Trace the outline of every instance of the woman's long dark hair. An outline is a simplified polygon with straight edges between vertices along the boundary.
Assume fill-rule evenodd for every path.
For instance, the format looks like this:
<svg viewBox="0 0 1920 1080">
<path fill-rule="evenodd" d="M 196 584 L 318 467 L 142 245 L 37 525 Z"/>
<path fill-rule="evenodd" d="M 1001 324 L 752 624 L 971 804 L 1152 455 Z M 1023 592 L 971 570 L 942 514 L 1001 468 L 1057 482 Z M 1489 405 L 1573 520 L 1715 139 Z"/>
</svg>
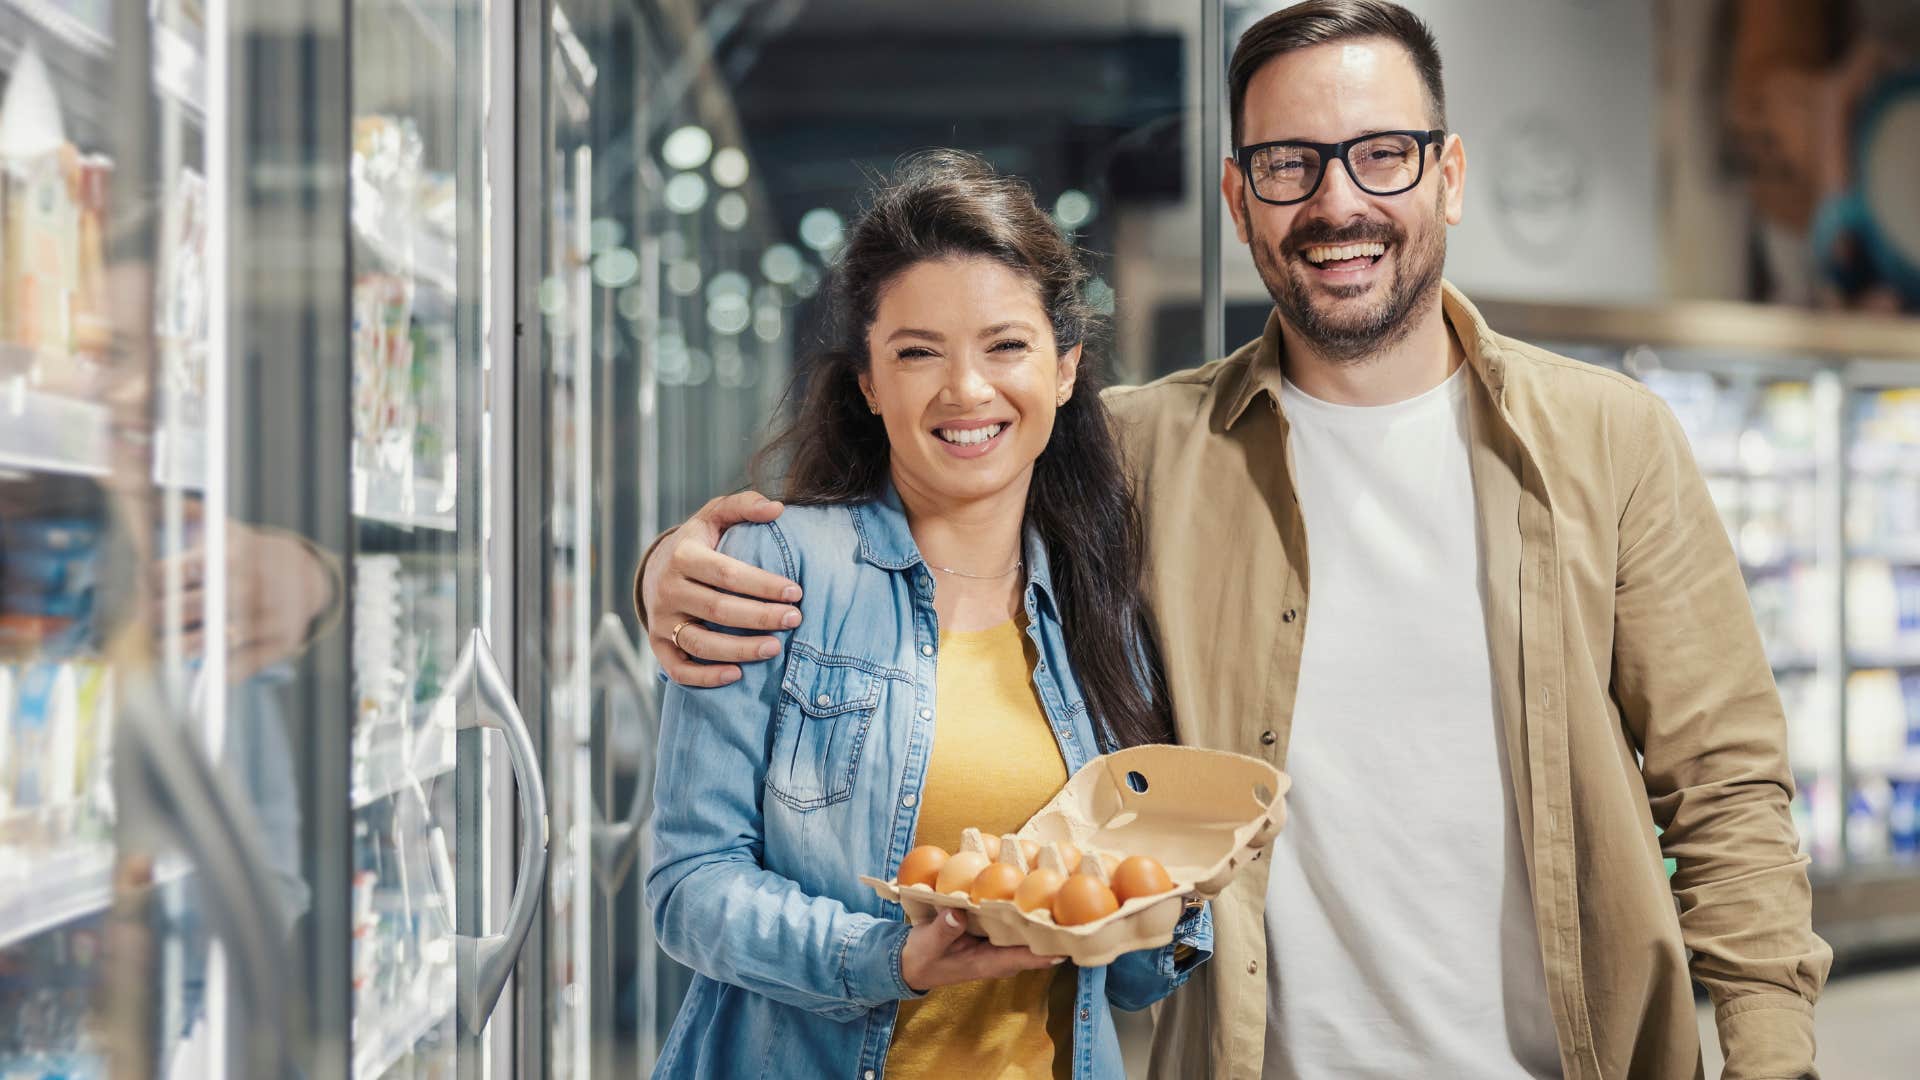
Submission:
<svg viewBox="0 0 1920 1080">
<path fill-rule="evenodd" d="M 807 364 L 787 392 L 784 424 L 754 459 L 757 475 L 784 467 L 783 499 L 794 504 L 854 503 L 880 498 L 889 480 L 889 441 L 880 417 L 869 412 L 856 380 L 871 364 L 867 341 L 882 291 L 910 267 L 931 259 L 972 256 L 993 259 L 1034 282 L 1049 317 L 1058 351 L 1091 344 L 1101 320 L 1083 297 L 1089 274 L 1075 247 L 1061 236 L 1022 181 L 1000 175 L 975 155 L 946 150 L 921 153 L 905 160 L 853 223 L 826 289 L 831 322 L 825 347 Z M 1101 390 L 1099 365 L 1091 348 L 1083 349 L 1074 395 L 1059 409 L 1049 443 L 1036 462 L 1025 517 L 1045 541 L 1071 659 L 1095 723 L 1103 723 L 1121 746 L 1172 741 L 1171 711 L 1159 660 L 1146 627 L 1141 589 L 1144 537 Z M 1134 641 L 1144 644 L 1145 678 L 1136 671 Z"/>
</svg>

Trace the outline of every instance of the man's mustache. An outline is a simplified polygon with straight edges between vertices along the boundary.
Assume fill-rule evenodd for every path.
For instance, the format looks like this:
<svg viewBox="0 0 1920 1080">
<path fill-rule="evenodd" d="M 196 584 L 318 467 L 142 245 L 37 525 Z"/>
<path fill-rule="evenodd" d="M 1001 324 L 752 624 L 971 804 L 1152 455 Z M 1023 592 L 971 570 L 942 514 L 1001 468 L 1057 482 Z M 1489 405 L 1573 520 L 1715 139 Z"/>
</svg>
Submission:
<svg viewBox="0 0 1920 1080">
<path fill-rule="evenodd" d="M 1376 242 L 1394 245 L 1404 238 L 1403 230 L 1388 223 L 1366 221 L 1352 222 L 1339 226 L 1323 221 L 1314 221 L 1299 226 L 1286 237 L 1281 249 L 1289 253 L 1297 254 L 1310 247 L 1325 245 L 1338 245 Z"/>
</svg>

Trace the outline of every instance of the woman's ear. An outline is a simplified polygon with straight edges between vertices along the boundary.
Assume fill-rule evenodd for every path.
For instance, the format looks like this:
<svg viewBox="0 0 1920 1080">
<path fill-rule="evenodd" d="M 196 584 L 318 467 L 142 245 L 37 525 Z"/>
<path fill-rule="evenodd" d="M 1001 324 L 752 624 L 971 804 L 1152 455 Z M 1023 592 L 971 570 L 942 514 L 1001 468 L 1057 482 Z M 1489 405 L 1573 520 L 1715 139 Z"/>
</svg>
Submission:
<svg viewBox="0 0 1920 1080">
<path fill-rule="evenodd" d="M 857 377 L 857 382 L 868 409 L 871 413 L 878 415 L 880 411 L 877 403 L 877 399 L 873 390 L 870 372 L 862 372 Z"/>
<path fill-rule="evenodd" d="M 1083 352 L 1083 344 L 1077 344 L 1061 354 L 1059 358 L 1059 378 L 1056 399 L 1056 406 L 1063 406 L 1071 397 L 1076 383 L 1079 366 Z"/>
</svg>

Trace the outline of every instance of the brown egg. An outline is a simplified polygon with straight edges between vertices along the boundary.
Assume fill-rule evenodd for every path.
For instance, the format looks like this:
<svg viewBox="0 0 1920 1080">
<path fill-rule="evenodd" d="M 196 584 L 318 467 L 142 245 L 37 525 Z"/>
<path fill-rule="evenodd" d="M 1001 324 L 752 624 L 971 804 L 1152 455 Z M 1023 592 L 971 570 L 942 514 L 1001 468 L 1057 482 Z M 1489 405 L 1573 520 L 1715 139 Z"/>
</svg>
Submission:
<svg viewBox="0 0 1920 1080">
<path fill-rule="evenodd" d="M 1041 849 L 1039 842 L 1029 838 L 1020 838 L 1019 843 L 1026 860 L 1028 866 L 1032 867 L 1037 865 L 1038 856 Z"/>
<path fill-rule="evenodd" d="M 897 876 L 897 882 L 901 887 L 914 886 L 933 886 L 944 865 L 949 861 L 948 851 L 934 845 L 922 845 L 911 850 L 901 863 Z"/>
<path fill-rule="evenodd" d="M 1032 912 L 1038 909 L 1049 908 L 1065 880 L 1064 876 L 1052 869 L 1040 868 L 1032 871 L 1022 880 L 1014 895 L 1015 904 L 1024 912 Z"/>
<path fill-rule="evenodd" d="M 1137 897 L 1152 896 L 1171 891 L 1174 884 L 1163 866 L 1151 857 L 1136 855 L 1124 859 L 1111 874 L 1111 886 L 1116 897 L 1122 903 Z"/>
<path fill-rule="evenodd" d="M 943 893 L 966 892 L 980 872 L 990 865 L 990 860 L 983 852 L 963 851 L 951 856 L 939 870 L 935 885 L 936 889 Z"/>
<path fill-rule="evenodd" d="M 976 903 L 983 903 L 992 900 L 1009 900 L 1014 898 L 1023 876 L 1017 867 L 1010 864 L 996 862 L 982 870 L 975 878 L 969 890 L 970 898 Z"/>
<path fill-rule="evenodd" d="M 982 833 L 982 839 L 986 854 L 990 860 L 997 861 L 1000 857 L 1002 846 L 1002 838 L 998 835 Z"/>
<path fill-rule="evenodd" d="M 1076 874 L 1068 878 L 1053 899 L 1051 909 L 1055 922 L 1064 926 L 1075 926 L 1092 922 L 1116 911 L 1120 904 L 1113 891 L 1104 883 L 1092 876 Z"/>
</svg>

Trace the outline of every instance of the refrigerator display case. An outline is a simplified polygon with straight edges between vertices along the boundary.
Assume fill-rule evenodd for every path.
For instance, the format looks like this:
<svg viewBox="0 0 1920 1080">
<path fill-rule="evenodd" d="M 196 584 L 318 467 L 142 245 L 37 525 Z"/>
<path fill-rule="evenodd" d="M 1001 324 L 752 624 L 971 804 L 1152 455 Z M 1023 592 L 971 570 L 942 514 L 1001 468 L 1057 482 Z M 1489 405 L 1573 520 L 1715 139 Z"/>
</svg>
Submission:
<svg viewBox="0 0 1920 1080">
<path fill-rule="evenodd" d="M 1812 313 L 1737 304 L 1678 304 L 1645 309 L 1483 302 L 1481 311 L 1498 331 L 1622 371 L 1646 383 L 1673 408 L 1722 517 L 1742 568 L 1788 721 L 1789 750 L 1797 791 L 1792 810 L 1803 848 L 1811 858 L 1816 928 L 1842 955 L 1920 944 L 1920 542 L 1920 322 L 1896 318 Z"/>
</svg>

